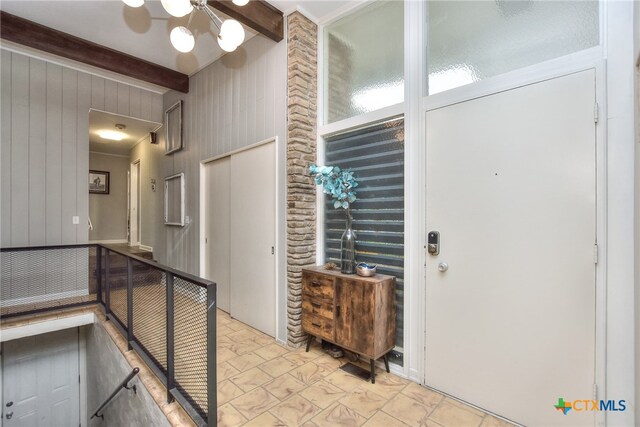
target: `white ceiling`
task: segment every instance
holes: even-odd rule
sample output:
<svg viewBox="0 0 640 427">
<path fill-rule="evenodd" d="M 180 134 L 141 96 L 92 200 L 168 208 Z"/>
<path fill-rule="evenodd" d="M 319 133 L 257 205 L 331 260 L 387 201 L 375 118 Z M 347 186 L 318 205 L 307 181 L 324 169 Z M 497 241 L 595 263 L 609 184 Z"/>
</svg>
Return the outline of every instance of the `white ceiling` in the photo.
<svg viewBox="0 0 640 427">
<path fill-rule="evenodd" d="M 223 52 L 216 42 L 217 30 L 204 12 L 195 12 L 189 27 L 196 37 L 196 43 L 193 51 L 186 54 L 177 52 L 170 44 L 169 33 L 175 26 L 187 24 L 188 16 L 177 18 L 170 16 L 163 8 L 159 1 L 147 0 L 143 6 L 138 8 L 127 7 L 121 0 L 99 0 L 50 1 L 1 0 L 0 9 L 7 12 L 41 24 L 108 47 L 183 73 L 191 75 L 222 56 Z M 256 34 L 245 27 L 247 41 Z"/>
<path fill-rule="evenodd" d="M 268 2 L 285 13 L 285 15 L 296 9 L 297 7 L 311 19 L 317 22 L 320 22 L 332 16 L 337 12 L 347 7 L 351 4 L 359 4 L 363 2 L 360 0 L 268 0 Z"/>
<path fill-rule="evenodd" d="M 148 138 L 150 132 L 156 132 L 162 125 L 159 123 L 141 120 L 125 116 L 118 115 L 95 110 L 90 110 L 90 116 L 89 133 L 90 151 L 117 155 L 128 156 L 131 149 L 139 142 L 144 139 Z M 127 137 L 120 141 L 107 140 L 100 137 L 97 132 L 101 130 L 108 130 L 119 131 L 125 134 Z M 121 124 L 127 126 L 122 131 L 116 128 L 115 124 Z"/>
<path fill-rule="evenodd" d="M 158 0 L 146 0 L 142 7 L 134 8 L 127 6 L 120 0 L 0 0 L 0 8 L 4 11 L 38 23 L 73 35 L 186 74 L 192 75 L 222 56 L 224 53 L 216 41 L 217 30 L 204 12 L 195 12 L 189 27 L 196 37 L 196 45 L 191 53 L 179 53 L 170 45 L 169 34 L 174 27 L 187 24 L 188 16 L 181 18 L 174 18 L 166 12 Z M 321 20 L 354 0 L 269 0 L 272 5 L 286 13 L 300 7 L 315 20 Z M 247 40 L 256 35 L 254 31 L 245 27 Z"/>
<path fill-rule="evenodd" d="M 170 44 L 169 33 L 175 26 L 187 24 L 188 17 L 176 18 L 169 15 L 158 0 L 146 0 L 144 6 L 137 8 L 128 7 L 120 0 L 0 0 L 0 9 L 7 12 L 44 25 L 186 74 L 192 75 L 224 54 L 216 42 L 217 31 L 204 12 L 195 12 L 189 27 L 197 38 L 194 51 L 186 54 L 177 52 Z M 268 0 L 273 6 L 286 13 L 293 11 L 298 7 L 312 19 L 320 21 L 349 5 L 355 0 Z M 246 40 L 257 34 L 245 26 Z"/>
</svg>

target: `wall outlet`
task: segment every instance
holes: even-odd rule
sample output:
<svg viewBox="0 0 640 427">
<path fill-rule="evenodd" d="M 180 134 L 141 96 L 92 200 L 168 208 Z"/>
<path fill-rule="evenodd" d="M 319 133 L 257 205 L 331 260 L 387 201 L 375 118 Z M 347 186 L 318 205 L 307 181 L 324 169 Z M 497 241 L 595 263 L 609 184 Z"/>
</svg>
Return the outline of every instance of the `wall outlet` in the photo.
<svg viewBox="0 0 640 427">
<path fill-rule="evenodd" d="M 75 225 L 79 225 L 80 222 L 79 217 L 80 216 L 73 216 L 72 219 L 72 223 Z"/>
</svg>

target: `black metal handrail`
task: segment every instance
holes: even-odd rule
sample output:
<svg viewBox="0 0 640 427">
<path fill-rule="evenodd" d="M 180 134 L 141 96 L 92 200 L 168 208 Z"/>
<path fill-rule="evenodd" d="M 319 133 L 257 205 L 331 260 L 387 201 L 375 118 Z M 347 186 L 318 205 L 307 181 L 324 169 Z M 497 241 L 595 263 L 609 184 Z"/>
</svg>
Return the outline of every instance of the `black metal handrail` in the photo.
<svg viewBox="0 0 640 427">
<path fill-rule="evenodd" d="M 194 283 L 201 287 L 206 288 L 211 285 L 216 285 L 212 282 L 202 278 L 147 259 L 117 248 L 102 244 L 73 244 L 71 245 L 58 245 L 38 246 L 16 247 L 8 247 L 0 248 L 0 252 L 13 252 L 34 251 L 43 250 L 70 249 L 100 247 L 145 264 L 152 267 L 171 274 L 176 277 L 179 277 Z"/>
<path fill-rule="evenodd" d="M 89 248 L 89 291 L 93 298 L 78 303 L 74 299 L 47 302 L 46 306 L 33 308 L 29 305 L 8 315 L 12 316 L 98 303 L 104 310 L 107 317 L 127 340 L 129 349 L 135 351 L 167 388 L 167 402 L 177 400 L 198 426 L 215 426 L 217 421 L 216 362 L 216 284 L 212 282 L 107 245 L 97 244 L 80 244 L 30 247 L 0 248 L 2 255 L 17 257 L 20 251 L 59 250 Z M 157 283 L 165 287 L 165 291 L 152 294 L 166 303 L 166 315 L 160 323 L 166 338 L 162 350 L 157 346 L 145 347 L 145 337 L 134 331 L 134 322 L 148 321 L 150 317 L 134 311 L 134 289 L 142 289 L 148 283 L 156 283 L 152 273 L 152 280 L 145 279 L 145 273 L 135 272 L 134 265 L 144 265 L 148 270 L 164 275 Z M 194 310 L 198 313 L 198 317 L 189 320 L 204 326 L 197 339 L 206 357 L 206 363 L 202 364 L 201 359 L 187 363 L 193 349 L 194 335 L 181 333 L 178 341 L 175 335 L 177 321 L 184 332 L 185 310 Z M 22 271 L 29 271 L 29 257 L 17 260 Z M 206 396 L 202 388 L 195 388 L 192 382 L 194 375 L 201 380 L 201 387 L 206 388 Z M 115 254 L 126 259 L 125 263 L 114 259 Z M 113 305 L 112 293 L 118 301 L 117 310 Z M 123 291 L 126 291 L 126 301 L 123 305 Z M 93 415 L 99 414 L 104 404 Z M 181 370 L 176 375 L 176 365 Z M 110 399 L 121 389 L 121 385 Z M 158 362 L 163 357 L 163 363 Z"/>
<path fill-rule="evenodd" d="M 216 321 L 216 283 L 162 265 L 155 262 L 106 245 L 97 245 L 97 273 L 99 294 L 98 299 L 105 309 L 106 315 L 127 339 L 129 350 L 134 349 L 167 388 L 167 403 L 176 399 L 199 426 L 215 426 L 217 422 Z M 201 371 L 206 383 L 206 402 L 197 399 L 180 385 L 176 377 L 175 301 L 177 285 L 173 282 L 179 278 L 196 286 L 206 292 L 206 301 L 201 301 L 206 311 L 206 318 L 199 320 L 206 322 L 206 334 L 203 345 L 206 351 L 206 372 Z M 142 264 L 165 274 L 165 291 L 166 312 L 165 329 L 166 345 L 165 350 L 166 364 L 159 363 L 156 352 L 146 347 L 134 331 L 134 287 L 135 289 L 133 262 Z M 111 258 L 110 254 L 117 254 L 126 259 L 126 321 L 112 310 Z M 179 354 L 183 360 L 190 355 Z M 207 411 L 202 406 L 203 402 L 207 404 Z M 102 301 L 102 289 L 106 300 Z M 120 316 L 125 316 L 121 311 Z M 202 391 L 196 391 L 197 395 Z"/>
<path fill-rule="evenodd" d="M 189 281 L 201 287 L 206 288 L 209 286 L 215 286 L 215 283 L 197 276 L 178 270 L 136 255 L 120 249 L 101 244 L 95 245 L 126 257 L 160 270 L 166 273 L 170 273 L 175 277 L 179 277 Z"/>
<path fill-rule="evenodd" d="M 137 390 L 135 385 L 132 385 L 132 388 L 127 386 L 130 381 L 139 373 L 139 368 L 135 367 L 120 384 L 116 387 L 112 393 L 98 408 L 91 417 L 92 420 L 95 417 L 99 417 L 104 421 L 104 414 L 99 414 L 100 411 L 109 404 L 122 389 L 133 389 L 135 394 L 137 394 Z"/>
</svg>

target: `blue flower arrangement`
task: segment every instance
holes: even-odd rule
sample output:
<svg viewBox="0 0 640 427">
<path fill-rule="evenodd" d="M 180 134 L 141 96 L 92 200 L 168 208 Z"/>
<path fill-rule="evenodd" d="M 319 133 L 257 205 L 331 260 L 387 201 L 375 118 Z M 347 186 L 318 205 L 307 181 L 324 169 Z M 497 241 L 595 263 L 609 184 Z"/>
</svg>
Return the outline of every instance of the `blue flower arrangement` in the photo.
<svg viewBox="0 0 640 427">
<path fill-rule="evenodd" d="M 312 164 L 309 168 L 310 175 L 315 178 L 316 185 L 322 185 L 324 194 L 330 194 L 334 200 L 334 208 L 341 208 L 348 211 L 351 203 L 357 201 L 356 193 L 353 189 L 358 186 L 357 180 L 354 176 L 354 173 L 349 169 L 342 170 L 337 166 L 319 166 Z"/>
</svg>

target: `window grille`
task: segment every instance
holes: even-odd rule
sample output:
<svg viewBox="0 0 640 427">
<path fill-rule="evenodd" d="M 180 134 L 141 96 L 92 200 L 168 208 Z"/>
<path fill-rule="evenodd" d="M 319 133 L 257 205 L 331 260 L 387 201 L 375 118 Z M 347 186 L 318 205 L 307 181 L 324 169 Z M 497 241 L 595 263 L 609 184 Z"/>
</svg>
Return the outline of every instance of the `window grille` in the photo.
<svg viewBox="0 0 640 427">
<path fill-rule="evenodd" d="M 377 271 L 382 274 L 394 275 L 397 279 L 396 295 L 397 311 L 396 352 L 392 355 L 396 362 L 402 365 L 404 288 L 404 119 L 397 118 L 325 138 L 326 150 L 325 165 L 338 166 L 343 169 L 350 168 L 355 172 L 359 185 L 356 189 L 358 199 L 352 204 L 353 228 L 357 235 L 356 256 L 357 262 L 365 262 L 378 265 Z M 345 212 L 341 209 L 334 209 L 331 198 L 327 197 L 324 217 L 325 227 L 325 260 L 340 265 L 340 240 L 346 224 Z"/>
</svg>

